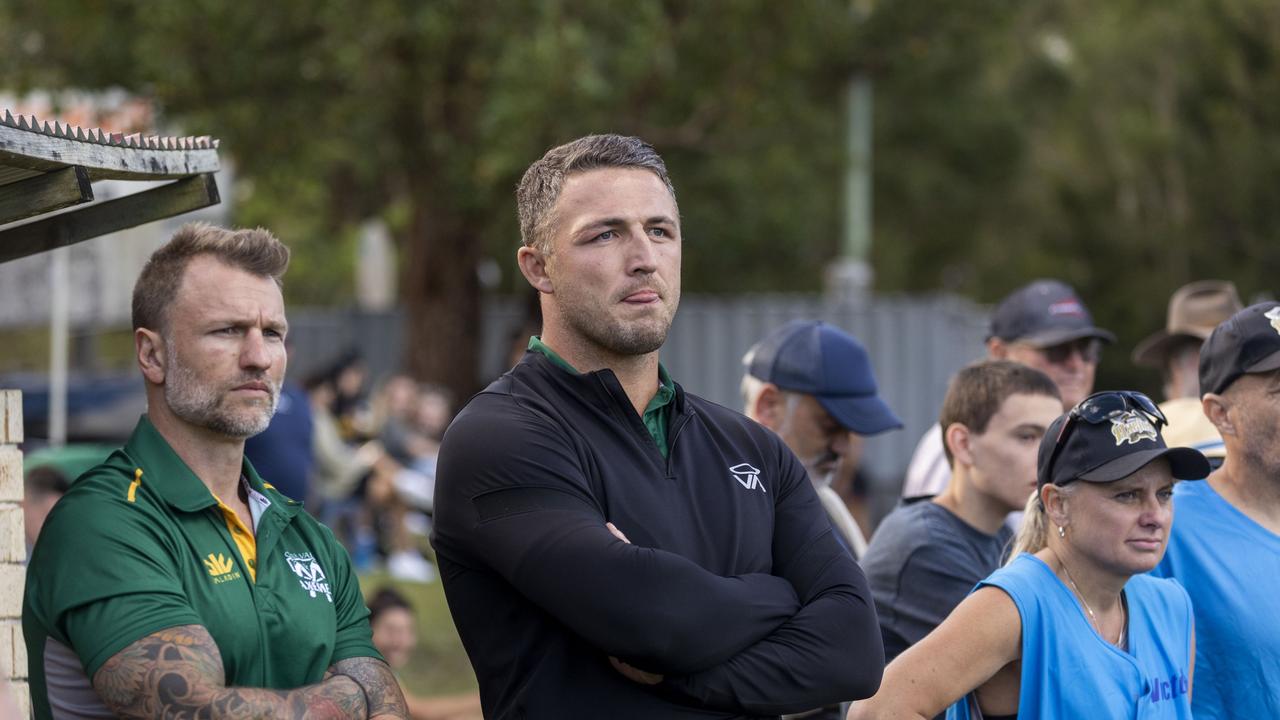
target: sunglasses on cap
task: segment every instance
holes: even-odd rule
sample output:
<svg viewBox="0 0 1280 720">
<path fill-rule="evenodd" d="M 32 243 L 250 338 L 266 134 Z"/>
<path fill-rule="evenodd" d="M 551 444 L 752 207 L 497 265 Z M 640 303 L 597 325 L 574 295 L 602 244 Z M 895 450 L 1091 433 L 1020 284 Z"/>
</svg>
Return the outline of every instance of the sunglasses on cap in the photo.
<svg viewBox="0 0 1280 720">
<path fill-rule="evenodd" d="M 1073 427 L 1080 421 L 1092 424 L 1099 424 L 1108 420 L 1117 414 L 1132 410 L 1136 410 L 1146 415 L 1158 428 L 1168 424 L 1167 418 L 1151 399 L 1141 392 L 1131 391 L 1107 391 L 1094 394 L 1082 401 L 1070 410 L 1057 435 L 1052 452 L 1046 466 L 1045 477 L 1052 478 L 1054 466 Z"/>
<path fill-rule="evenodd" d="M 1086 338 L 1038 349 L 1050 364 L 1065 364 L 1074 353 L 1078 352 L 1084 362 L 1096 364 L 1100 359 L 1102 342 L 1095 338 Z"/>
</svg>

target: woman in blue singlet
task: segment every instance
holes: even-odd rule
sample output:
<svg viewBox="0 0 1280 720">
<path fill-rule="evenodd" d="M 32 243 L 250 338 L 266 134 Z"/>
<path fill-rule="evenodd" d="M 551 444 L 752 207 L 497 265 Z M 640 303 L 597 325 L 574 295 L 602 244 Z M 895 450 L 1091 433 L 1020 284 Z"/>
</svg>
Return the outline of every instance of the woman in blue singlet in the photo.
<svg viewBox="0 0 1280 720">
<path fill-rule="evenodd" d="M 1134 392 L 1102 392 L 1085 399 L 1050 425 L 1039 448 L 1037 489 L 1030 499 L 1009 563 L 980 583 L 937 629 L 889 664 L 877 696 L 854 705 L 848 719 L 931 718 L 945 710 L 948 718 L 1191 718 L 1189 701 L 1195 651 L 1191 604 L 1184 590 L 1175 583 L 1146 575 L 1162 558 L 1173 518 L 1171 498 L 1174 479 L 1202 479 L 1210 470 L 1205 456 L 1190 448 L 1167 448 L 1159 432 L 1166 419 L 1147 396 Z"/>
</svg>

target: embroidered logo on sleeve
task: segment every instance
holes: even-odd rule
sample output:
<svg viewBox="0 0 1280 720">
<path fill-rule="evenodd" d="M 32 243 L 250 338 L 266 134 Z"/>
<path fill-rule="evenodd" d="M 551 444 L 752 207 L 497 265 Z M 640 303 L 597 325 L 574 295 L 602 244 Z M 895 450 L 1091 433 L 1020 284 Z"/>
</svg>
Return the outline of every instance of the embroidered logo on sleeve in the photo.
<svg viewBox="0 0 1280 720">
<path fill-rule="evenodd" d="M 311 553 L 298 553 L 284 552 L 285 558 L 288 565 L 298 577 L 302 588 L 309 593 L 311 598 L 315 598 L 319 594 L 323 594 L 331 604 L 333 602 L 331 587 L 323 570 Z"/>
<path fill-rule="evenodd" d="M 220 584 L 240 578 L 241 574 L 237 571 L 234 571 L 234 566 L 233 562 L 221 553 L 216 554 L 210 553 L 203 561 L 204 565 L 212 578 L 214 584 Z"/>
<path fill-rule="evenodd" d="M 762 492 L 767 492 L 759 477 L 761 471 L 749 464 L 744 462 L 728 468 L 738 483 L 748 490 L 758 489 Z"/>
</svg>

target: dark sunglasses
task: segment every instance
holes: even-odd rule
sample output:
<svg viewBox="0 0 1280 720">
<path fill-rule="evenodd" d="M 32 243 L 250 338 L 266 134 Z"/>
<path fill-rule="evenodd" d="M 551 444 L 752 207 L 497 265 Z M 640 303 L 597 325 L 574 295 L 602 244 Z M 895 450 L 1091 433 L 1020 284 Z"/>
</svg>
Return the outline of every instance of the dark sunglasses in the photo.
<svg viewBox="0 0 1280 720">
<path fill-rule="evenodd" d="M 1089 396 L 1070 410 L 1057 435 L 1045 472 L 1046 482 L 1051 482 L 1054 465 L 1064 446 L 1071 430 L 1079 420 L 1092 424 L 1100 424 L 1116 414 L 1135 409 L 1145 414 L 1159 428 L 1168 424 L 1167 418 L 1148 396 L 1138 391 L 1105 391 Z"/>
<path fill-rule="evenodd" d="M 1062 364 L 1068 361 L 1073 353 L 1078 352 L 1084 362 L 1096 364 L 1100 360 L 1101 348 L 1101 341 L 1095 338 L 1087 338 L 1039 349 L 1047 361 L 1053 364 Z"/>
</svg>

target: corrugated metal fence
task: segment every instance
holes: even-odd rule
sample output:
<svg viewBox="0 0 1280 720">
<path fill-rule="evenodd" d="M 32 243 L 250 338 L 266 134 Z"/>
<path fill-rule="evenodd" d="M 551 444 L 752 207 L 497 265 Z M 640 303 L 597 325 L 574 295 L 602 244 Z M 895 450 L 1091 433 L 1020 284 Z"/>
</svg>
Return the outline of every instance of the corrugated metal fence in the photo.
<svg viewBox="0 0 1280 720">
<path fill-rule="evenodd" d="M 740 409 L 741 358 L 748 348 L 771 329 L 791 319 L 820 319 L 846 329 L 869 349 L 883 397 L 905 422 L 905 429 L 869 439 L 863 465 L 881 496 L 900 483 L 916 441 L 936 418 L 948 379 L 959 367 L 982 356 L 988 310 L 963 299 L 946 296 L 906 297 L 875 297 L 862 302 L 836 303 L 817 295 L 769 295 L 728 297 L 685 296 L 661 356 L 666 368 L 687 390 L 733 408 Z M 363 313 L 356 310 L 290 309 L 291 368 L 299 378 L 352 345 L 361 349 L 376 378 L 396 370 L 403 350 L 401 313 Z M 487 378 L 504 372 L 510 335 L 521 319 L 520 304 L 510 299 L 490 302 L 484 310 L 482 370 Z"/>
</svg>

